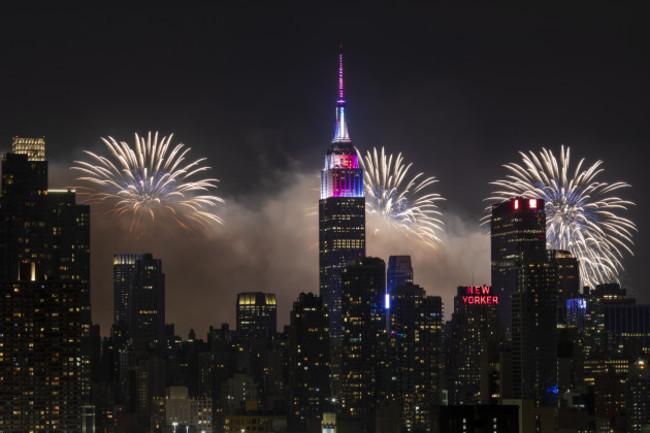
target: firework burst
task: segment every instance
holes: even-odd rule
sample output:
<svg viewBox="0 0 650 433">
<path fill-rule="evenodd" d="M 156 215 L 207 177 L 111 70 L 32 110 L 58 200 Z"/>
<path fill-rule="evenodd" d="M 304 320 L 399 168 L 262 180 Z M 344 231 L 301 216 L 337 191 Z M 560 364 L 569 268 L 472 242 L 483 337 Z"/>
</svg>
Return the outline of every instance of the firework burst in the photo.
<svg viewBox="0 0 650 433">
<path fill-rule="evenodd" d="M 400 152 L 395 158 L 392 154 L 387 156 L 383 147 L 380 153 L 374 147 L 372 151 L 367 151 L 366 156 L 359 155 L 359 159 L 364 170 L 364 184 L 367 213 L 381 215 L 390 224 L 403 230 L 408 235 L 413 235 L 433 247 L 437 246 L 440 242 L 440 234 L 443 230 L 444 224 L 440 219 L 441 214 L 438 210 L 437 202 L 444 200 L 439 194 L 430 192 L 430 187 L 438 181 L 433 177 L 424 177 L 423 172 L 409 178 L 409 171 L 413 163 L 406 164 Z"/>
<path fill-rule="evenodd" d="M 202 174 L 211 168 L 202 165 L 206 158 L 201 158 L 190 162 L 186 161 L 190 148 L 181 144 L 171 147 L 172 134 L 159 140 L 158 133 L 153 134 L 149 132 L 145 138 L 135 134 L 135 145 L 131 146 L 125 142 L 117 142 L 113 137 L 101 138 L 110 152 L 108 158 L 89 151 L 84 151 L 90 158 L 90 162 L 76 161 L 72 169 L 79 171 L 82 175 L 76 179 L 83 183 L 82 190 L 89 193 L 87 203 L 101 203 L 110 205 L 109 212 L 130 218 L 130 231 L 141 232 L 153 221 L 170 218 L 186 229 L 197 226 L 205 228 L 214 223 L 222 223 L 222 219 L 214 214 L 215 207 L 225 200 L 209 193 L 217 187 L 218 179 L 200 178 Z"/>
<path fill-rule="evenodd" d="M 545 148 L 538 154 L 520 152 L 523 164 L 510 163 L 503 166 L 510 172 L 505 179 L 492 182 L 498 189 L 486 200 L 494 204 L 519 196 L 537 197 L 545 200 L 547 248 L 568 251 L 579 260 L 581 283 L 593 287 L 597 284 L 619 281 L 619 275 L 623 268 L 621 260 L 625 251 L 632 254 L 632 232 L 636 231 L 636 226 L 631 220 L 620 215 L 635 203 L 611 195 L 617 191 L 631 186 L 624 182 L 606 183 L 598 180 L 598 176 L 603 172 L 603 162 L 599 161 L 587 167 L 582 158 L 573 170 L 570 166 L 570 148 L 562 146 L 559 161 L 553 153 Z M 489 221 L 489 214 L 483 218 L 484 223 Z"/>
</svg>

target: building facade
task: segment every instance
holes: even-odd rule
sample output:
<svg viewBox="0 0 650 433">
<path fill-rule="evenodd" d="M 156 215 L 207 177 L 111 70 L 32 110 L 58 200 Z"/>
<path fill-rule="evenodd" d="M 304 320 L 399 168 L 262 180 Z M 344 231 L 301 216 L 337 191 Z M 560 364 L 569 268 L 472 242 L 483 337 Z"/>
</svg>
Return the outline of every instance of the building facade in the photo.
<svg viewBox="0 0 650 433">
<path fill-rule="evenodd" d="M 441 403 L 442 351 L 442 299 L 436 296 L 426 296 L 424 289 L 411 283 L 398 285 L 390 295 L 390 308 L 389 359 L 386 363 L 390 368 L 391 373 L 388 381 L 390 398 L 398 402 L 400 415 L 400 427 L 403 432 L 432 432 L 432 407 Z"/>
<path fill-rule="evenodd" d="M 330 360 L 329 347 L 328 315 L 323 305 L 321 298 L 310 293 L 301 293 L 293 305 L 290 317 L 288 363 L 288 383 L 289 399 L 288 428 L 293 431 L 307 431 L 310 424 L 319 425 L 323 412 L 329 408 L 330 395 L 329 378 L 329 364 Z"/>
<path fill-rule="evenodd" d="M 517 289 L 512 299 L 512 372 L 513 394 L 516 398 L 533 400 L 536 406 L 549 407 L 558 407 L 557 334 L 557 289 L 558 285 L 557 268 L 553 261 L 542 252 L 538 258 L 530 257 L 518 262 Z"/>
<path fill-rule="evenodd" d="M 499 345 L 502 340 L 501 325 L 497 309 L 500 301 L 497 295 L 494 295 L 490 286 L 464 286 L 458 287 L 457 295 L 454 299 L 454 309 L 449 329 L 448 379 L 449 401 L 451 405 L 466 405 L 495 404 L 498 400 L 495 394 L 499 392 L 493 385 L 495 358 L 498 362 L 498 351 Z"/>
<path fill-rule="evenodd" d="M 90 392 L 90 329 L 91 325 L 90 308 L 90 207 L 77 204 L 75 191 L 71 189 L 60 190 L 48 189 L 48 163 L 45 156 L 45 138 L 14 137 L 11 152 L 2 156 L 2 179 L 0 203 L 0 281 L 11 283 L 18 281 L 21 264 L 33 263 L 43 280 L 52 290 L 59 285 L 67 287 L 61 291 L 62 297 L 66 289 L 72 286 L 77 292 L 74 296 L 75 305 L 66 304 L 66 308 L 73 308 L 80 317 L 75 322 L 80 328 L 80 354 L 74 358 L 80 363 L 81 372 L 77 377 L 80 384 L 80 389 L 72 387 L 84 403 L 88 401 Z M 41 311 L 48 309 L 54 315 L 66 316 L 56 308 L 63 308 L 64 302 L 46 296 L 35 289 L 25 290 L 34 292 L 33 302 L 60 302 L 56 305 L 31 306 Z M 32 341 L 35 352 L 40 343 Z M 36 337 L 23 333 L 24 338 Z M 55 423 L 57 418 L 55 413 L 51 418 Z M 66 302 L 70 301 L 70 296 L 65 295 Z M 5 352 L 11 346 L 4 345 Z M 26 303 L 20 308 L 27 308 Z M 78 339 L 70 339 L 76 343 Z"/>
<path fill-rule="evenodd" d="M 354 421 L 358 432 L 374 432 L 375 407 L 388 387 L 386 372 L 391 371 L 385 364 L 387 357 L 387 340 L 385 332 L 385 262 L 379 258 L 363 257 L 346 267 L 342 275 L 342 305 L 343 331 L 341 365 L 341 385 L 340 402 L 343 420 Z"/>
<path fill-rule="evenodd" d="M 0 306 L 0 336 L 0 432 L 54 431 L 71 432 L 81 431 L 81 421 L 84 385 L 82 357 L 81 288 L 78 282 L 46 280 L 40 268 L 40 263 L 23 260 L 17 279 L 0 281 L 0 295 L 2 299 Z"/>
</svg>

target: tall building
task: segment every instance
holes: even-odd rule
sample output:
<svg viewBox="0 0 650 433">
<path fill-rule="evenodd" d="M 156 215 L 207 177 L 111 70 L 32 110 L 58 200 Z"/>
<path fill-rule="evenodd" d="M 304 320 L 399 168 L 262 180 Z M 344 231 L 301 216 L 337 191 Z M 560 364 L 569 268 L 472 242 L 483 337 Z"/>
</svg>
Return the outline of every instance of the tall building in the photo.
<svg viewBox="0 0 650 433">
<path fill-rule="evenodd" d="M 129 319 L 128 315 L 129 307 L 129 294 L 136 281 L 136 262 L 143 259 L 143 254 L 115 254 L 113 262 L 113 299 L 114 325 L 118 325 L 127 326 Z"/>
<path fill-rule="evenodd" d="M 647 307 L 635 305 L 635 299 L 626 297 L 626 290 L 620 288 L 619 284 L 602 284 L 591 290 L 585 287 L 585 293 L 579 298 L 567 300 L 567 322 L 575 327 L 580 331 L 576 342 L 579 359 L 582 364 L 579 370 L 581 379 L 588 385 L 594 385 L 596 376 L 607 372 L 612 365 L 618 374 L 627 374 L 627 367 L 630 359 L 640 355 L 649 346 L 648 332 L 650 325 Z"/>
<path fill-rule="evenodd" d="M 165 342 L 165 276 L 162 270 L 162 263 L 160 259 L 153 258 L 152 254 L 146 253 L 136 262 L 135 275 L 135 283 L 131 288 L 129 295 L 128 316 L 129 314 L 128 331 L 134 350 L 140 350 L 156 346 Z"/>
<path fill-rule="evenodd" d="M 17 277 L 19 263 L 23 260 L 40 261 L 44 272 L 48 277 L 57 277 L 51 272 L 57 269 L 52 264 L 51 232 L 45 224 L 49 216 L 47 198 L 48 178 L 47 180 L 48 166 L 44 153 L 44 139 L 27 139 L 15 137 L 12 144 L 12 152 L 2 155 L 2 196 L 0 206 L 2 222 L 0 233 L 0 279 L 13 279 Z M 25 140 L 38 141 L 39 150 L 35 153 L 30 145 L 23 144 Z"/>
<path fill-rule="evenodd" d="M 397 399 L 401 412 L 401 431 L 431 431 L 431 408 L 441 403 L 441 369 L 442 355 L 441 351 L 442 333 L 442 302 L 439 296 L 426 296 L 424 289 L 411 283 L 398 285 L 390 295 L 390 351 L 391 357 L 390 392 L 392 397 Z"/>
<path fill-rule="evenodd" d="M 333 140 L 325 155 L 325 166 L 321 173 L 321 189 L 319 205 L 319 254 L 320 292 L 324 305 L 329 310 L 329 331 L 335 345 L 342 333 L 341 310 L 341 274 L 346 265 L 361 256 L 365 255 L 365 203 L 363 181 L 363 171 L 359 166 L 357 152 L 349 137 L 346 116 L 346 102 L 344 98 L 343 75 L 343 61 L 340 53 L 339 62 L 338 100 L 336 106 L 336 126 Z"/>
<path fill-rule="evenodd" d="M 557 358 L 558 263 L 556 259 L 564 259 L 559 253 L 546 251 L 546 222 L 544 201 L 536 198 L 517 197 L 492 207 L 491 228 L 491 269 L 493 294 L 499 298 L 498 307 L 501 321 L 507 339 L 511 341 L 511 356 L 512 368 L 509 372 L 502 368 L 502 372 L 511 376 L 506 378 L 500 382 L 509 384 L 502 389 L 502 398 L 528 399 L 533 401 L 536 406 L 557 407 L 558 397 Z"/>
<path fill-rule="evenodd" d="M 389 259 L 387 271 L 387 294 L 391 294 L 396 287 L 413 283 L 413 270 L 411 262 L 411 257 L 407 255 L 401 256 L 390 256 Z"/>
<path fill-rule="evenodd" d="M 500 298 L 498 308 L 502 324 L 507 337 L 511 336 L 512 324 L 512 297 L 516 291 L 517 281 L 517 261 L 521 258 L 525 258 L 537 252 L 546 252 L 546 222 L 544 208 L 544 201 L 540 199 L 518 197 L 493 206 L 490 225 L 491 235 L 491 277 L 493 293 Z"/>
<path fill-rule="evenodd" d="M 237 310 L 236 314 L 237 328 L 237 333 L 240 339 L 247 340 L 258 339 L 267 340 L 275 334 L 277 325 L 277 306 L 276 297 L 274 293 L 252 292 L 244 292 L 237 295 Z"/>
<path fill-rule="evenodd" d="M 329 406 L 330 391 L 329 384 L 329 346 L 328 315 L 323 306 L 322 299 L 310 293 L 301 293 L 293 305 L 290 318 L 288 366 L 289 394 L 289 403 L 288 426 L 291 431 L 307 431 L 310 424 L 319 425 L 324 412 Z"/>
<path fill-rule="evenodd" d="M 114 304 L 114 320 L 112 332 L 113 342 L 116 348 L 120 351 L 128 346 L 137 350 L 142 350 L 165 342 L 165 276 L 162 270 L 162 263 L 160 259 L 155 259 L 152 254 L 133 254 L 127 253 L 114 255 L 113 264 Z"/>
<path fill-rule="evenodd" d="M 89 397 L 90 391 L 90 360 L 92 349 L 91 326 L 90 261 L 90 208 L 86 205 L 80 205 L 76 203 L 76 191 L 71 189 L 48 189 L 47 196 L 48 220 L 45 225 L 51 232 L 51 256 L 52 270 L 50 274 L 63 281 L 79 284 L 82 334 L 82 358 L 84 386 L 84 396 Z"/>
<path fill-rule="evenodd" d="M 2 196 L 0 200 L 0 278 L 16 279 L 18 263 L 23 260 L 40 261 L 44 275 L 48 278 L 79 283 L 82 291 L 81 303 L 84 340 L 89 338 L 91 320 L 90 315 L 90 214 L 88 205 L 77 205 L 75 189 L 48 189 L 48 164 L 45 158 L 45 138 L 14 137 L 12 144 L 12 152 L 2 156 Z"/>
<path fill-rule="evenodd" d="M 453 405 L 464 405 L 497 404 L 493 396 L 499 392 L 494 386 L 493 378 L 495 358 L 498 362 L 498 346 L 501 340 L 500 323 L 497 310 L 499 302 L 498 296 L 494 295 L 490 286 L 464 286 L 458 287 L 457 295 L 454 299 L 454 309 L 450 325 L 450 336 L 448 362 L 448 375 L 449 403 Z"/>
<path fill-rule="evenodd" d="M 84 383 L 82 358 L 81 289 L 79 282 L 46 279 L 41 270 L 40 263 L 22 260 L 16 278 L 0 281 L 0 390 L 0 432 L 57 431 L 81 431 L 81 425 Z"/>
<path fill-rule="evenodd" d="M 385 264 L 382 259 L 370 257 L 362 257 L 346 267 L 342 275 L 342 302 L 343 330 L 341 368 L 341 388 L 340 401 L 343 420 L 349 420 L 355 423 L 355 430 L 361 432 L 374 432 L 375 408 L 381 392 L 385 390 L 385 381 L 382 375 L 388 371 L 384 364 L 386 357 L 384 352 L 387 350 L 385 330 Z"/>
<path fill-rule="evenodd" d="M 644 358 L 640 358 L 633 363 L 630 369 L 628 377 L 628 383 L 626 407 L 628 408 L 628 432 L 644 432 L 650 430 L 650 368 L 648 364 L 648 360 Z"/>
<path fill-rule="evenodd" d="M 514 398 L 534 400 L 535 406 L 550 407 L 558 407 L 557 334 L 557 289 L 558 285 L 557 266 L 545 252 L 540 252 L 537 257 L 530 256 L 517 262 L 517 284 L 516 291 L 512 298 L 512 377 Z"/>
<path fill-rule="evenodd" d="M 71 189 L 62 190 L 48 189 L 48 163 L 45 157 L 45 138 L 13 137 L 12 152 L 2 155 L 2 195 L 0 199 L 0 280 L 14 281 L 17 277 L 19 264 L 23 261 L 38 263 L 46 280 L 76 283 L 80 291 L 79 306 L 81 312 L 82 344 L 81 360 L 83 385 L 82 392 L 84 398 L 89 397 L 90 344 L 90 216 L 89 207 L 77 204 L 75 191 Z"/>
</svg>

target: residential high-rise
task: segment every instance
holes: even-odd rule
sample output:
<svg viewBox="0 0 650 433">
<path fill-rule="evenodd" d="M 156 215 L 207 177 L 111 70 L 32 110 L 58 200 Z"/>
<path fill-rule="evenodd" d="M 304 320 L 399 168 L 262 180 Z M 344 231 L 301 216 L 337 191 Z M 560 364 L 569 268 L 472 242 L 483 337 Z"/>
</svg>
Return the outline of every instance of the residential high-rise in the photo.
<svg viewBox="0 0 650 433">
<path fill-rule="evenodd" d="M 14 137 L 12 144 L 12 152 L 2 156 L 2 195 L 0 202 L 0 279 L 16 279 L 18 265 L 22 260 L 37 261 L 41 263 L 42 271 L 47 278 L 79 283 L 82 291 L 82 320 L 85 340 L 90 334 L 90 214 L 88 206 L 76 204 L 76 192 L 72 189 L 48 189 L 48 164 L 45 158 L 45 138 L 30 138 Z"/>
<path fill-rule="evenodd" d="M 546 222 L 544 208 L 544 201 L 540 199 L 517 197 L 492 207 L 492 212 L 490 228 L 491 232 L 491 277 L 493 293 L 500 298 L 498 308 L 502 324 L 507 337 L 511 335 L 512 323 L 512 297 L 516 291 L 517 283 L 517 261 L 537 252 L 546 252 Z"/>
<path fill-rule="evenodd" d="M 301 293 L 293 305 L 290 318 L 288 363 L 289 399 L 288 428 L 292 431 L 307 431 L 310 425 L 319 425 L 324 412 L 327 408 L 330 396 L 329 379 L 329 339 L 327 311 L 324 309 L 321 298 L 310 293 Z"/>
<path fill-rule="evenodd" d="M 22 260 L 16 278 L 0 281 L 0 361 L 0 432 L 57 431 L 81 431 L 81 421 L 84 392 L 84 380 L 82 358 L 81 289 L 80 282 L 46 279 L 39 262 Z"/>
<path fill-rule="evenodd" d="M 319 205 L 319 255 L 320 293 L 324 305 L 329 311 L 329 331 L 335 346 L 342 333 L 341 310 L 341 275 L 345 266 L 361 256 L 365 255 L 365 203 L 363 181 L 363 171 L 358 162 L 357 151 L 351 142 L 348 132 L 346 116 L 346 105 L 343 88 L 343 70 L 342 55 L 339 54 L 339 89 L 336 107 L 336 126 L 333 140 L 325 156 L 325 166 L 321 173 L 321 189 Z"/>
<path fill-rule="evenodd" d="M 11 281 L 17 279 L 19 263 L 25 261 L 38 263 L 46 280 L 75 283 L 80 291 L 79 306 L 81 313 L 82 343 L 81 360 L 84 398 L 89 396 L 90 332 L 91 321 L 90 308 L 90 207 L 77 204 L 75 191 L 71 189 L 60 190 L 48 189 L 48 163 L 45 158 L 45 138 L 13 137 L 12 152 L 2 155 L 2 195 L 0 199 L 0 280 Z"/>
<path fill-rule="evenodd" d="M 413 283 L 413 270 L 411 262 L 411 257 L 407 255 L 401 256 L 390 256 L 389 259 L 387 271 L 387 294 L 391 294 L 396 287 Z"/>
<path fill-rule="evenodd" d="M 420 286 L 410 283 L 398 285 L 390 295 L 390 353 L 391 357 L 390 368 L 390 395 L 398 401 L 401 412 L 401 425 L 404 431 L 431 431 L 431 408 L 441 402 L 441 368 L 442 355 L 441 351 L 442 333 L 442 302 L 439 296 L 426 296 L 425 291 Z"/>
<path fill-rule="evenodd" d="M 385 333 L 385 264 L 382 259 L 370 257 L 362 257 L 346 267 L 342 275 L 342 307 L 343 329 L 340 385 L 341 389 L 340 398 L 342 413 L 342 420 L 348 420 L 355 423 L 355 432 L 374 432 L 375 408 L 381 392 L 386 389 L 382 375 L 389 370 L 384 364 L 387 339 Z"/>
</svg>

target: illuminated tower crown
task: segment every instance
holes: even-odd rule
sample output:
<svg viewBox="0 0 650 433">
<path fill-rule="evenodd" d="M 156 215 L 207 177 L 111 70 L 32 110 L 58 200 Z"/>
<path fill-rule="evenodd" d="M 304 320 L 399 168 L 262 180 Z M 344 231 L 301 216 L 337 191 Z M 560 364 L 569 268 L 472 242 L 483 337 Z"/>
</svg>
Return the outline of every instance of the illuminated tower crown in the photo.
<svg viewBox="0 0 650 433">
<path fill-rule="evenodd" d="M 346 102 L 344 98 L 343 59 L 342 53 L 339 53 L 338 88 L 338 97 L 336 105 L 336 121 L 334 137 L 332 143 L 325 156 L 325 164 L 321 179 L 321 199 L 332 197 L 363 197 L 363 175 L 358 163 L 358 156 L 356 148 L 351 144 L 347 124 L 345 111 Z"/>
</svg>

